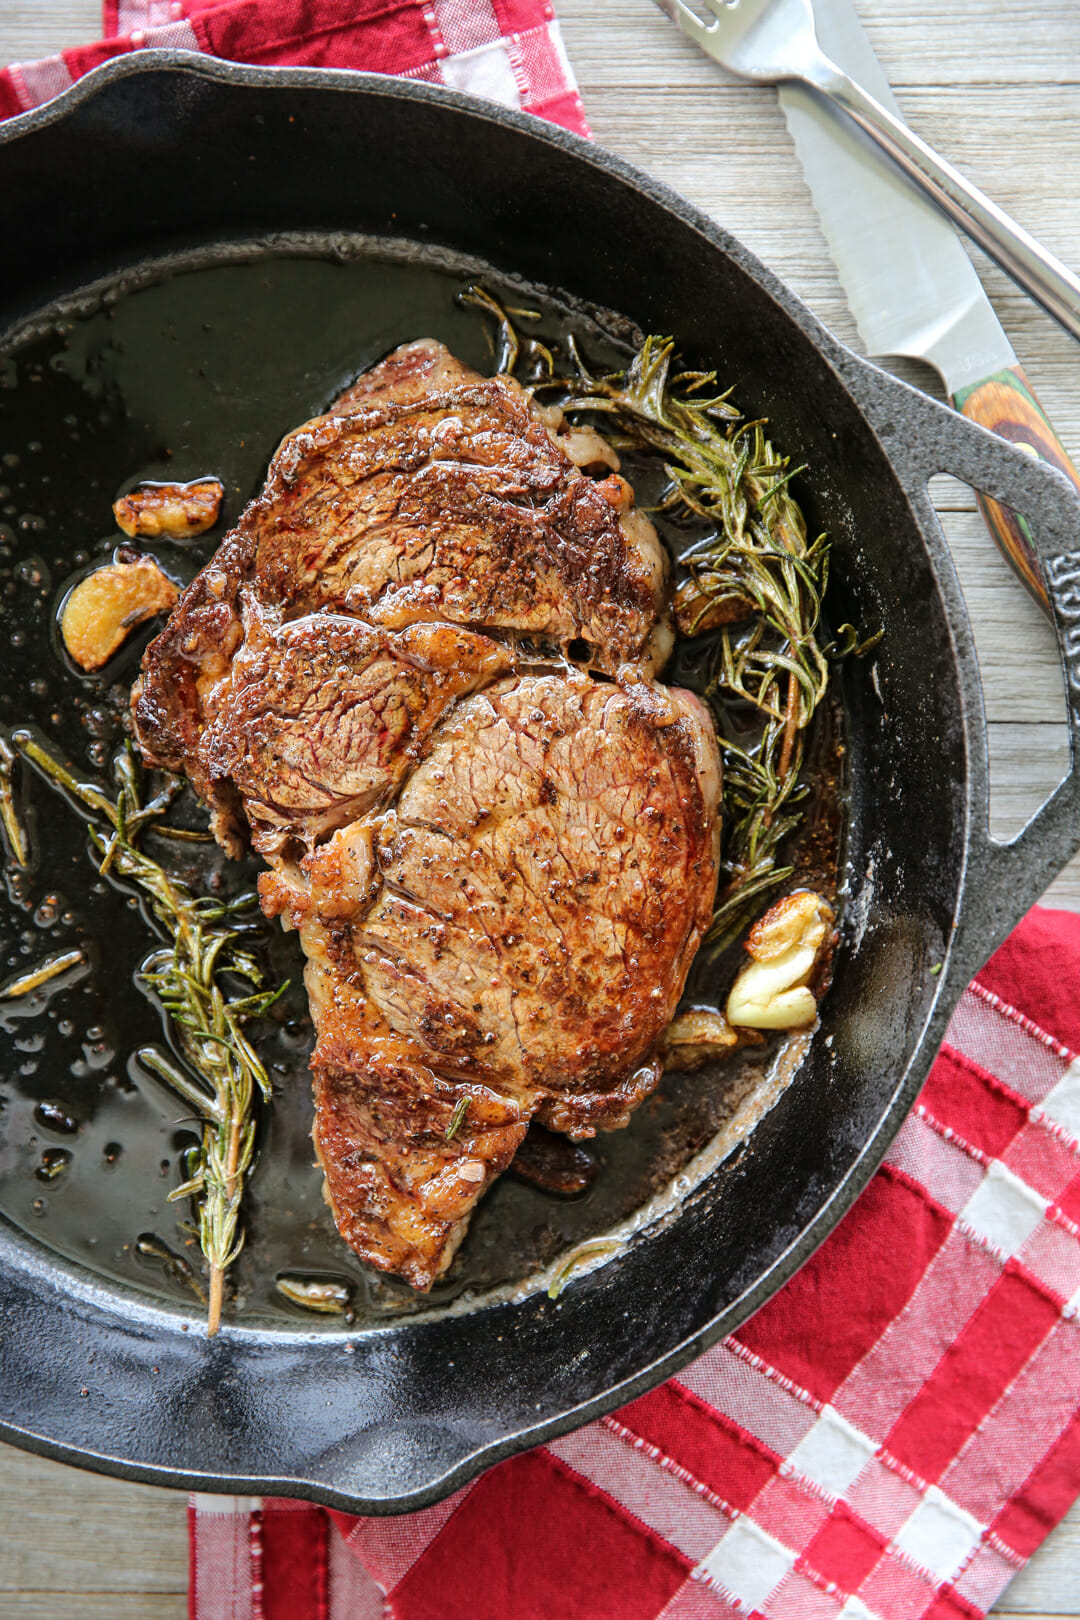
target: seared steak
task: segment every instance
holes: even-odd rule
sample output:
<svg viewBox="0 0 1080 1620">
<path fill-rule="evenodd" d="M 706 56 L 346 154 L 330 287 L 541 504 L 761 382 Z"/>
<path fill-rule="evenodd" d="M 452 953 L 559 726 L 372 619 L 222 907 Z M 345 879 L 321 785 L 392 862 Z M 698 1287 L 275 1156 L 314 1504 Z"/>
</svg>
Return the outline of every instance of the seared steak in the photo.
<svg viewBox="0 0 1080 1620">
<path fill-rule="evenodd" d="M 450 701 L 513 667 L 509 650 L 489 638 L 448 625 L 417 624 L 400 631 L 384 631 L 347 616 L 314 613 L 276 626 L 262 638 L 249 634 L 233 661 L 228 701 L 218 704 L 200 739 L 199 757 L 213 783 L 226 781 L 240 793 L 254 846 L 266 856 L 278 853 L 287 839 L 299 840 L 306 848 L 388 798 Z"/>
<path fill-rule="evenodd" d="M 659 1078 L 656 1051 L 711 913 L 716 877 L 720 767 L 711 724 L 696 699 L 651 680 L 668 642 L 660 544 L 619 477 L 588 478 L 573 459 L 607 470 L 611 452 L 594 434 L 570 434 L 506 378 L 478 379 L 434 343 L 408 345 L 359 380 L 328 415 L 289 435 L 273 459 L 266 488 L 180 600 L 166 629 L 148 650 L 133 712 L 145 756 L 186 772 L 213 808 L 216 835 L 235 852 L 247 833 L 272 866 L 259 882 L 265 909 L 300 931 L 315 1022 L 315 1143 L 338 1228 L 362 1256 L 424 1288 L 447 1267 L 479 1194 L 509 1164 L 532 1118 L 577 1138 L 622 1125 Z"/>
<path fill-rule="evenodd" d="M 423 1288 L 445 1267 L 463 1230 L 462 1217 L 513 1156 L 531 1117 L 578 1138 L 620 1126 L 657 1081 L 656 1041 L 673 1015 L 690 962 L 709 920 L 715 886 L 717 765 L 712 728 L 694 698 L 643 682 L 621 689 L 576 674 L 511 677 L 460 703 L 435 735 L 391 812 L 339 832 L 293 871 L 283 867 L 259 880 L 266 909 L 284 913 L 300 930 L 316 1030 L 316 1144 L 339 1228 L 354 1248 Z M 447 1140 L 452 1120 L 467 1102 L 458 1130 Z"/>
<path fill-rule="evenodd" d="M 231 703 L 235 656 L 252 641 L 257 653 L 274 626 L 313 612 L 350 615 L 389 630 L 434 621 L 514 633 L 552 651 L 583 641 L 595 666 L 616 675 L 625 665 L 642 672 L 663 661 L 670 646 L 663 553 L 651 524 L 633 510 L 630 488 L 617 474 L 599 482 L 582 474 L 519 385 L 503 377 L 483 379 L 461 366 L 438 344 L 421 342 L 397 351 L 342 396 L 340 411 L 311 421 L 287 436 L 271 461 L 266 486 L 185 593 L 145 664 L 135 715 L 147 758 L 187 774 L 220 814 L 215 828 L 239 852 L 234 801 L 201 748 L 207 723 Z"/>
</svg>

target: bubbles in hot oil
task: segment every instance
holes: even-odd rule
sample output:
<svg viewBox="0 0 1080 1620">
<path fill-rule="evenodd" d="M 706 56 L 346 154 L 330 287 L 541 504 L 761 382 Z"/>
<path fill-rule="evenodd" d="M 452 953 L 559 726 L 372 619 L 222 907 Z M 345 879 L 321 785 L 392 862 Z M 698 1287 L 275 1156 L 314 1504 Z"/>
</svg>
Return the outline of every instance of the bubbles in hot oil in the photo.
<svg viewBox="0 0 1080 1620">
<path fill-rule="evenodd" d="M 43 1100 L 36 1105 L 33 1116 L 39 1125 L 58 1134 L 73 1135 L 79 1131 L 79 1122 L 66 1109 L 61 1103 L 51 1100 Z"/>
<path fill-rule="evenodd" d="M 75 920 L 71 913 L 67 913 L 61 918 L 60 909 L 63 904 L 62 896 L 56 893 L 48 893 L 34 912 L 34 922 L 39 928 L 46 929 L 54 927 L 57 923 L 62 921 L 68 925 Z"/>
<path fill-rule="evenodd" d="M 48 1148 L 42 1153 L 40 1162 L 35 1171 L 36 1176 L 40 1181 L 51 1182 L 57 1180 L 66 1170 L 71 1162 L 73 1156 L 70 1150 L 63 1148 Z"/>
<path fill-rule="evenodd" d="M 109 740 L 114 736 L 116 729 L 116 723 L 114 715 L 107 709 L 103 707 L 91 707 L 83 715 L 82 722 L 92 737 L 98 739 Z"/>
<path fill-rule="evenodd" d="M 14 567 L 14 576 L 19 582 L 35 589 L 48 590 L 51 586 L 51 574 L 47 564 L 39 555 L 31 554 L 22 558 Z M 20 527 L 25 527 L 27 519 L 20 519 Z"/>
<path fill-rule="evenodd" d="M 291 1051 L 298 1051 L 302 1049 L 310 1042 L 312 1034 L 312 1026 L 309 1019 L 292 1019 L 279 1028 L 279 1037 L 283 1045 Z"/>
<path fill-rule="evenodd" d="M 110 1066 L 116 1057 L 116 1050 L 102 1026 L 92 1025 L 86 1029 L 82 1044 L 83 1057 L 72 1062 L 71 1071 L 74 1076 L 81 1079 L 92 1073 L 102 1071 Z"/>
</svg>

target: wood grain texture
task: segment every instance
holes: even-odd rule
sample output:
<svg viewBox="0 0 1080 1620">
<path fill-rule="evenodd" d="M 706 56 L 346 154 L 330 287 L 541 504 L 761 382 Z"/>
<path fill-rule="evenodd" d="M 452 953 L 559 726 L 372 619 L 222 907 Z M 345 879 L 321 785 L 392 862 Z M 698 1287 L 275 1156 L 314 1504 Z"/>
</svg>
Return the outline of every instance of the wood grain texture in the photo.
<svg viewBox="0 0 1080 1620">
<path fill-rule="evenodd" d="M 173 1594 L 105 1593 L 85 1594 L 48 1588 L 3 1595 L 2 1620 L 186 1620 L 188 1613 L 187 1597 L 183 1591 Z"/>
<path fill-rule="evenodd" d="M 64 1594 L 77 1594 L 88 1605 L 77 1612 L 88 1620 L 97 1615 L 145 1615 L 151 1620 L 183 1615 L 187 1580 L 186 1496 L 180 1493 L 95 1475 L 0 1445 L 0 1618 L 8 1620 L 33 1612 L 38 1620 L 58 1620 L 77 1613 Z M 50 1601 L 34 1610 L 28 1606 L 32 1596 L 48 1589 Z"/>
<path fill-rule="evenodd" d="M 559 0 L 564 33 L 597 139 L 674 186 L 744 241 L 801 295 L 841 340 L 858 349 L 858 340 L 772 90 L 737 82 L 705 61 L 646 0 Z M 1067 263 L 1080 267 L 1080 211 L 1075 204 L 1080 160 L 1080 7 L 1072 0 L 1030 0 L 1022 11 L 993 0 L 857 0 L 865 25 L 910 123 Z M 179 1620 L 185 1613 L 186 1549 L 184 1500 L 178 1495 L 85 1474 L 0 1446 L 0 1618 L 7 1620 Z M 932 486 L 971 614 L 985 687 L 993 772 L 992 828 L 999 838 L 1013 834 L 1059 780 L 1066 764 L 1061 676 L 1050 628 L 989 540 L 970 489 L 942 478 Z M 1080 451 L 1080 373 L 1076 345 L 1026 299 L 999 270 L 973 251 L 979 273 L 1047 413 L 1073 460 Z M 1077 1506 L 1005 1593 L 995 1611 L 1002 1617 L 1080 1620 L 1080 1510 Z M 0 59 L 26 61 L 99 32 L 98 0 L 0 0 Z M 1080 909 L 1080 860 L 1049 889 L 1046 902 Z M 942 397 L 938 382 L 926 368 L 899 362 L 893 370 Z"/>
</svg>

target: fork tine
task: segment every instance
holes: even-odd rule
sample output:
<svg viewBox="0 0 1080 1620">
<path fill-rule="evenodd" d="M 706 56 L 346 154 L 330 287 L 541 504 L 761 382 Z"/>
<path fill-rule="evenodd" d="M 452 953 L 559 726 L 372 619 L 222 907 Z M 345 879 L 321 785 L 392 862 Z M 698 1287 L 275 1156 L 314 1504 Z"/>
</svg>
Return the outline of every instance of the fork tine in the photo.
<svg viewBox="0 0 1080 1620">
<path fill-rule="evenodd" d="M 656 5 L 689 36 L 702 50 L 709 51 L 712 28 L 702 23 L 692 9 L 681 0 L 655 0 Z"/>
<path fill-rule="evenodd" d="M 740 0 L 702 0 L 702 2 L 712 14 L 716 17 L 719 22 L 731 21 L 734 13 L 738 10 Z"/>
</svg>

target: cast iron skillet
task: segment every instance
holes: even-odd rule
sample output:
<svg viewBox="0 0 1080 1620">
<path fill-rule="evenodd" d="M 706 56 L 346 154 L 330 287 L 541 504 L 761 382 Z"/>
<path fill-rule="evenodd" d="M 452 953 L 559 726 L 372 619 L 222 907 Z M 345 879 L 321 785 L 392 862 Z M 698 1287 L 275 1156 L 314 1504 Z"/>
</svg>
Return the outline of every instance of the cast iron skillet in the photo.
<svg viewBox="0 0 1080 1620">
<path fill-rule="evenodd" d="M 173 1487 L 302 1495 L 357 1512 L 394 1512 L 429 1504 L 495 1460 L 594 1418 L 654 1385 L 745 1319 L 812 1253 L 867 1182 L 917 1094 L 963 985 L 1080 843 L 1080 505 L 1063 478 L 853 356 L 746 249 L 659 184 L 566 132 L 438 89 L 355 74 L 245 68 L 180 54 L 150 53 L 106 65 L 47 108 L 14 120 L 0 131 L 0 176 L 8 249 L 0 258 L 0 319 L 5 327 L 51 297 L 117 267 L 202 243 L 296 231 L 365 232 L 442 245 L 628 315 L 645 330 L 677 333 L 688 363 L 718 364 L 748 413 L 770 417 L 775 440 L 814 469 L 810 521 L 834 534 L 833 621 L 885 626 L 873 683 L 865 664 L 849 670 L 845 931 L 820 1031 L 798 1077 L 749 1140 L 687 1198 L 676 1217 L 642 1232 L 618 1258 L 578 1280 L 554 1303 L 541 1290 L 358 1333 L 226 1327 L 214 1341 L 180 1330 L 181 1314 L 61 1260 L 11 1227 L 0 1230 L 0 1381 L 5 1439 L 68 1461 Z M 957 581 L 926 491 L 928 476 L 947 470 L 1033 517 L 1057 618 L 1070 702 L 1072 772 L 1048 804 L 1007 848 L 987 838 L 988 756 L 975 653 Z"/>
</svg>

